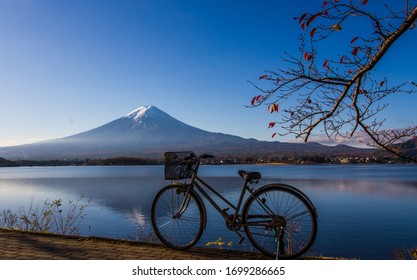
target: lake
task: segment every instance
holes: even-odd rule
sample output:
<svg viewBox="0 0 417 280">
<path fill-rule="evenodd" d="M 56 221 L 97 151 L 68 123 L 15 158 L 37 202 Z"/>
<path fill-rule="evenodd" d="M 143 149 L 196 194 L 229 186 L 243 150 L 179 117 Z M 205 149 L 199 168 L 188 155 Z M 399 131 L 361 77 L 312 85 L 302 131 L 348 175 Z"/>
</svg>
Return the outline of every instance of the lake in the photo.
<svg viewBox="0 0 417 280">
<path fill-rule="evenodd" d="M 318 211 L 318 232 L 316 240 L 309 254 L 360 259 L 393 259 L 400 250 L 406 250 L 417 246 L 417 165 L 224 165 L 220 166 L 202 165 L 199 174 L 230 200 L 236 203 L 243 181 L 236 173 L 240 169 L 262 172 L 263 177 L 258 186 L 274 182 L 284 183 L 297 187 L 310 197 Z M 154 235 L 150 222 L 150 210 L 153 198 L 160 188 L 168 184 L 163 178 L 164 166 L 99 166 L 95 167 L 34 167 L 0 168 L 0 211 L 10 209 L 16 212 L 23 207 L 27 209 L 31 205 L 42 205 L 45 200 L 62 199 L 64 203 L 69 200 L 76 201 L 82 196 L 91 200 L 86 210 L 86 215 L 80 226 L 81 234 L 95 236 L 136 240 L 152 240 Z M 211 205 L 205 204 L 208 211 L 208 225 L 197 246 L 203 246 L 221 237 L 224 242 L 232 242 L 232 246 L 224 245 L 222 247 L 244 250 L 252 250 L 251 244 L 246 240 L 240 245 L 235 245 L 239 239 L 234 233 L 227 230 L 224 222 Z"/>
</svg>

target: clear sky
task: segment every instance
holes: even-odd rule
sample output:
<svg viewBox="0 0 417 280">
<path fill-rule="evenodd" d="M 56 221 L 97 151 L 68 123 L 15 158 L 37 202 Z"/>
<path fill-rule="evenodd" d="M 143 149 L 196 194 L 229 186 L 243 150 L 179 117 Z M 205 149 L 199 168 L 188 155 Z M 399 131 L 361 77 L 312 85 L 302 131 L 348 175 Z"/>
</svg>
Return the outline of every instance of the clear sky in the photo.
<svg viewBox="0 0 417 280">
<path fill-rule="evenodd" d="M 277 1 L 167 0 L 108 1 L 104 0 L 0 0 L 0 146 L 12 145 L 68 136 L 91 129 L 120 117 L 141 106 L 154 105 L 181 121 L 208 131 L 228 133 L 244 137 L 272 141 L 268 123 L 274 119 L 265 108 L 249 109 L 245 107 L 258 92 L 247 80 L 256 82 L 265 70 L 279 68 L 285 51 L 297 54 L 300 27 L 293 17 L 320 8 L 322 1 Z M 394 46 L 393 50 L 381 63 L 382 75 L 403 81 L 417 80 L 416 62 L 417 30 L 412 30 Z M 402 127 L 417 124 L 417 96 L 395 96 L 389 99 L 390 107 L 386 112 L 387 126 Z M 279 141 L 291 141 L 291 138 L 273 138 Z"/>
</svg>

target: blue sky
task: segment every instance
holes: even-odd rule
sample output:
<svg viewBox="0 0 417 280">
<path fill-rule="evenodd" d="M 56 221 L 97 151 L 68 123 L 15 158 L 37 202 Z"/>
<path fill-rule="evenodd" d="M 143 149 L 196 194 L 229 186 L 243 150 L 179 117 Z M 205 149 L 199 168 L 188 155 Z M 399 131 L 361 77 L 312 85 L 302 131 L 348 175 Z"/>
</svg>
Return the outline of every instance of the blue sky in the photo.
<svg viewBox="0 0 417 280">
<path fill-rule="evenodd" d="M 278 117 L 268 114 L 266 108 L 249 109 L 245 107 L 258 92 L 247 80 L 256 82 L 266 69 L 273 70 L 281 66 L 285 50 L 297 55 L 298 39 L 301 29 L 293 17 L 320 8 L 322 1 L 179 1 L 138 1 L 73 0 L 69 1 L 39 0 L 0 0 L 0 146 L 12 145 L 68 136 L 91 129 L 120 117 L 141 106 L 154 105 L 183 122 L 210 131 L 227 133 L 249 138 L 272 141 L 267 125 Z M 380 75 L 401 81 L 417 80 L 416 60 L 417 32 L 413 30 L 398 42 L 380 65 Z M 389 98 L 390 107 L 384 112 L 389 127 L 402 127 L 417 124 L 416 97 L 402 95 Z M 292 138 L 273 138 L 279 141 L 292 141 Z"/>
</svg>

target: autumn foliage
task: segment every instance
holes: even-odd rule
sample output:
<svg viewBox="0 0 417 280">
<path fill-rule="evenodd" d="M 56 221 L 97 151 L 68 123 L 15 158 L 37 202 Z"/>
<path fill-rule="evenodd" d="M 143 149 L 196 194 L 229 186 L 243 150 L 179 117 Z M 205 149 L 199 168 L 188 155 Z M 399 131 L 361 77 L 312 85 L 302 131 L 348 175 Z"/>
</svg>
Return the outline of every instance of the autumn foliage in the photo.
<svg viewBox="0 0 417 280">
<path fill-rule="evenodd" d="M 394 93 L 417 93 L 416 81 L 407 81 L 397 84 L 377 75 L 375 68 L 394 43 L 405 33 L 415 28 L 417 16 L 417 4 L 407 0 L 403 0 L 404 4 L 399 11 L 380 1 L 373 2 L 373 8 L 381 6 L 372 11 L 368 0 L 335 0 L 319 3 L 316 12 L 306 12 L 294 19 L 300 28 L 300 35 L 299 55 L 287 54 L 284 59 L 286 66 L 275 71 L 267 71 L 259 77 L 257 84 L 252 83 L 259 92 L 251 101 L 251 107 L 257 107 L 266 103 L 269 113 L 274 113 L 274 121 L 269 123 L 268 128 L 277 130 L 271 136 L 293 134 L 307 142 L 314 130 L 324 131 L 330 139 L 349 138 L 360 132 L 368 136 L 367 144 L 384 149 L 401 157 L 407 157 L 403 152 L 401 144 L 416 136 L 417 126 L 398 129 L 388 129 L 384 127 L 384 120 L 380 120 L 379 113 L 388 105 L 384 102 L 386 97 Z M 340 52 L 333 56 L 329 56 L 329 47 L 337 47 Z M 358 21 L 367 28 L 356 29 L 348 28 Z M 271 87 L 267 89 L 256 84 L 265 85 L 265 81 L 270 82 Z M 346 38 L 345 42 L 339 38 Z M 399 7 L 397 2 L 395 7 Z"/>
</svg>

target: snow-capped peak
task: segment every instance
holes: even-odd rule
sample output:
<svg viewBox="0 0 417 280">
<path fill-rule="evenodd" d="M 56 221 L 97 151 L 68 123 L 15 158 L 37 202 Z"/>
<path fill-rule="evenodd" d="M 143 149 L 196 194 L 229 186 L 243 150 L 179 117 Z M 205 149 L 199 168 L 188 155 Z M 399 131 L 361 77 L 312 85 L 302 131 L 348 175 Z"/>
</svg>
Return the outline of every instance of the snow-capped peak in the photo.
<svg viewBox="0 0 417 280">
<path fill-rule="evenodd" d="M 143 116 L 147 113 L 146 112 L 152 108 L 156 108 L 153 106 L 142 106 L 126 115 L 125 114 L 125 118 L 130 118 L 135 120 L 136 121 L 137 121 Z"/>
<path fill-rule="evenodd" d="M 142 128 L 161 127 L 176 127 L 179 125 L 184 125 L 183 123 L 177 120 L 161 110 L 154 106 L 142 106 L 126 115 L 122 118 L 132 120 L 138 125 Z"/>
</svg>

